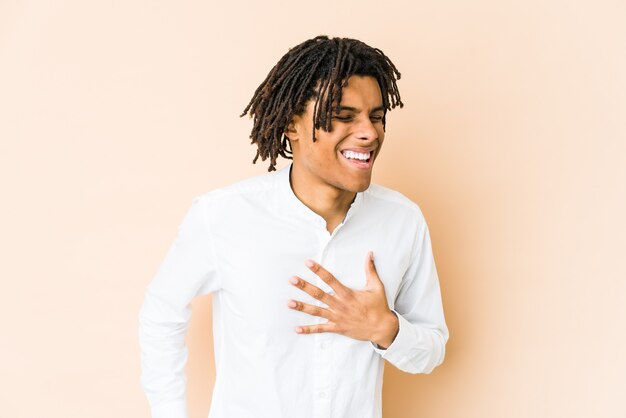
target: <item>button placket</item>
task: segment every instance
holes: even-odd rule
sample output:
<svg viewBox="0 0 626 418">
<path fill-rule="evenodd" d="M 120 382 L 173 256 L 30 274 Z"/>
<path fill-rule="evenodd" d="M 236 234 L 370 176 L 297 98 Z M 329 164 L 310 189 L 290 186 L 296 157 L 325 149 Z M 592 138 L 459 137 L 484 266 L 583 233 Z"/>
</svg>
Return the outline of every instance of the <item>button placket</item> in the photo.
<svg viewBox="0 0 626 418">
<path fill-rule="evenodd" d="M 330 417 L 332 370 L 332 350 L 330 350 L 330 337 L 329 333 L 317 333 L 315 336 L 315 343 L 314 356 L 315 360 L 314 385 L 313 399 L 314 403 L 314 418 L 326 418 Z"/>
<path fill-rule="evenodd" d="M 315 355 L 315 377 L 313 399 L 314 397 L 314 418 L 326 418 L 330 417 L 331 394 L 332 362 L 330 346 L 331 337 L 331 333 L 314 333 Z M 331 235 L 326 229 L 325 221 L 320 227 L 318 234 L 319 244 L 319 264 L 325 267 L 327 261 L 329 247 L 332 241 L 334 234 Z M 315 285 L 327 292 L 333 291 L 318 275 Z M 318 317 L 316 323 L 321 324 L 327 322 L 326 318 Z M 324 303 L 318 300 L 315 305 L 325 307 Z"/>
<path fill-rule="evenodd" d="M 326 256 L 328 252 L 328 248 L 330 244 L 332 239 L 332 235 L 326 230 L 324 225 L 323 231 L 319 231 L 318 239 L 319 241 L 319 253 L 320 255 L 319 260 L 319 264 L 325 267 L 326 260 Z M 326 292 L 333 291 L 320 277 L 316 275 L 316 281 L 315 285 Z M 324 304 L 320 301 L 316 301 L 316 306 L 323 306 Z M 319 320 L 318 323 L 322 323 Z"/>
</svg>

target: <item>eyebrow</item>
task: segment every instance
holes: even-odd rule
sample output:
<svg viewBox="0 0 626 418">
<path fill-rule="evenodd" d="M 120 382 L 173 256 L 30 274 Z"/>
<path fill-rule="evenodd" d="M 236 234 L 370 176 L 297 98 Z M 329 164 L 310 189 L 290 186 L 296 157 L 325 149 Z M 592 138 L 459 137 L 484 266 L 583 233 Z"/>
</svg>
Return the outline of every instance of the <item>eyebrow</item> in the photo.
<svg viewBox="0 0 626 418">
<path fill-rule="evenodd" d="M 357 112 L 360 110 L 359 109 L 354 107 L 348 106 L 343 106 L 339 105 L 341 106 L 336 106 L 333 111 L 339 112 L 345 110 L 350 111 Z M 385 107 L 381 105 L 373 109 L 372 108 L 372 112 L 381 111 L 385 111 Z"/>
</svg>

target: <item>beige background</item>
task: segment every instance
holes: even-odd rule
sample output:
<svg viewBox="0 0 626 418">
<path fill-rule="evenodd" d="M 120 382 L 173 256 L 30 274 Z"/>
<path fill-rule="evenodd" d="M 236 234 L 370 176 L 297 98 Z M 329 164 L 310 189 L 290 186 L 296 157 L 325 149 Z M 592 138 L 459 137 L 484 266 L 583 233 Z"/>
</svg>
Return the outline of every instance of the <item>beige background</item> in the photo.
<svg viewBox="0 0 626 418">
<path fill-rule="evenodd" d="M 419 203 L 430 225 L 450 334 L 445 363 L 430 375 L 409 375 L 387 366 L 384 389 L 385 418 L 626 417 L 625 247 L 626 83 L 626 6 L 623 1 L 423 1 L 212 2 L 116 1 L 5 1 L 0 1 L 0 211 L 1 296 L 0 416 L 15 418 L 148 417 L 148 407 L 139 384 L 137 316 L 144 292 L 194 195 L 266 171 L 266 163 L 251 165 L 254 152 L 248 138 L 251 120 L 238 117 L 258 85 L 287 48 L 318 34 L 355 37 L 384 50 L 403 73 L 399 85 L 406 107 L 390 113 L 385 147 L 375 171 L 375 182 L 397 189 Z M 196 299 L 189 337 L 189 397 L 191 418 L 207 417 L 214 375 L 210 323 L 210 297 Z"/>
</svg>

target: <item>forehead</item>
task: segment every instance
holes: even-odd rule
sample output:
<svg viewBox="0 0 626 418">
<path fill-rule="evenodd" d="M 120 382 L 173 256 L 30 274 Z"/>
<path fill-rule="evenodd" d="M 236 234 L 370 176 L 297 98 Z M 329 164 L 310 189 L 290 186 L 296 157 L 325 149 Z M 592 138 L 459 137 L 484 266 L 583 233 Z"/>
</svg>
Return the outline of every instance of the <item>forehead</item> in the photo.
<svg viewBox="0 0 626 418">
<path fill-rule="evenodd" d="M 349 77 L 346 85 L 342 89 L 340 103 L 337 103 L 337 96 L 335 96 L 332 106 L 334 111 L 339 111 L 343 109 L 350 111 L 376 111 L 380 110 L 386 112 L 379 83 L 375 77 L 371 76 L 354 75 Z M 314 113 L 315 104 L 319 96 L 319 82 L 312 96 L 305 105 L 305 113 Z M 325 90 L 323 98 L 319 99 L 320 108 L 324 102 L 329 90 Z"/>
<path fill-rule="evenodd" d="M 346 86 L 342 90 L 341 106 L 346 106 L 357 107 L 357 105 L 371 108 L 383 106 L 382 95 L 380 87 L 377 80 L 372 76 L 362 76 L 354 75 L 349 78 Z"/>
</svg>

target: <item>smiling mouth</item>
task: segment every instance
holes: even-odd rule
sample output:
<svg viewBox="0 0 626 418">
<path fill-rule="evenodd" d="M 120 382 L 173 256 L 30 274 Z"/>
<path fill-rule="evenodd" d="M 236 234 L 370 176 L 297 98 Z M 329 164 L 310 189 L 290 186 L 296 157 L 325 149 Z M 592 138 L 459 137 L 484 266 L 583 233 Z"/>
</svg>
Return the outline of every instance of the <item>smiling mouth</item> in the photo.
<svg viewBox="0 0 626 418">
<path fill-rule="evenodd" d="M 357 152 L 348 150 L 345 150 L 340 152 L 345 160 L 353 166 L 359 168 L 370 168 L 372 165 L 372 161 L 373 151 L 365 152 L 366 153 L 361 152 Z"/>
</svg>

